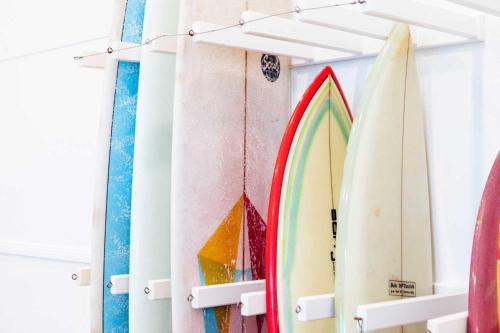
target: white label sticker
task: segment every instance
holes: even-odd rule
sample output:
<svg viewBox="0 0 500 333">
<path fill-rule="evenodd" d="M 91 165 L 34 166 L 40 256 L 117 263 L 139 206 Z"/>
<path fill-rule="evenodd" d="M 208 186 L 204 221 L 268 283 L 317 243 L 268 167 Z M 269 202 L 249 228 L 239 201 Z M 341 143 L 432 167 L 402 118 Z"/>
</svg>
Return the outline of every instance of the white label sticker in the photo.
<svg viewBox="0 0 500 333">
<path fill-rule="evenodd" d="M 395 280 L 389 280 L 389 295 L 392 296 L 414 297 L 416 297 L 416 282 L 401 281 Z"/>
</svg>

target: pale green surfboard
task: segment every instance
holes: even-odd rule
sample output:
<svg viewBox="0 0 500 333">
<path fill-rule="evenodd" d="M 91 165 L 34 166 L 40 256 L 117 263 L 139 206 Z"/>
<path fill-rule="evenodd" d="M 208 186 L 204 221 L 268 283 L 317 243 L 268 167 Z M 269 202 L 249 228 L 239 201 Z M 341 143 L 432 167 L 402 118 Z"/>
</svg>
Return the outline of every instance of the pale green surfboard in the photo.
<svg viewBox="0 0 500 333">
<path fill-rule="evenodd" d="M 141 53 L 141 63 L 137 107 L 132 192 L 131 219 L 129 313 L 129 330 L 133 333 L 162 333 L 171 332 L 171 300 L 148 300 L 145 290 L 148 280 L 170 278 L 170 179 L 172 116 L 175 75 L 175 55 L 152 52 L 143 46 Z M 179 0 L 147 0 L 144 20 L 143 41 L 152 36 L 152 32 L 175 33 L 177 29 L 178 11 Z"/>
</svg>

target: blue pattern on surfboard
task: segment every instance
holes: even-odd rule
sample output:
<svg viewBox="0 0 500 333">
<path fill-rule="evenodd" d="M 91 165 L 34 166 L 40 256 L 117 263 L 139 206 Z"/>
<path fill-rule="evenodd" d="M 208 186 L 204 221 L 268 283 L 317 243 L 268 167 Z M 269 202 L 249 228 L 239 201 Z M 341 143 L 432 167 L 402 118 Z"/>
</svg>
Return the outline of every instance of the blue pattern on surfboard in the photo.
<svg viewBox="0 0 500 333">
<path fill-rule="evenodd" d="M 129 331 L 128 314 L 128 295 L 111 295 L 108 285 L 111 275 L 129 274 L 130 244 L 130 221 L 132 178 L 134 151 L 136 111 L 140 65 L 137 63 L 119 62 L 118 66 L 114 102 L 109 160 L 106 214 L 104 266 L 103 317 L 103 333 L 125 333 Z M 144 15 L 145 0 L 128 0 L 125 15 L 122 37 L 123 42 L 140 43 L 142 38 L 142 30 Z"/>
</svg>

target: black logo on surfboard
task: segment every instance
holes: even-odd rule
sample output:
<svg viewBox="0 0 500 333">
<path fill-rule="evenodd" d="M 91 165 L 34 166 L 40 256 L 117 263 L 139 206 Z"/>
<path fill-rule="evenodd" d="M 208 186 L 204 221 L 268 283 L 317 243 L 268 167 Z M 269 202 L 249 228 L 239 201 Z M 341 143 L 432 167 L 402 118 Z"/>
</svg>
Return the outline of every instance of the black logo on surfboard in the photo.
<svg viewBox="0 0 500 333">
<path fill-rule="evenodd" d="M 332 209 L 331 212 L 332 226 L 333 246 L 333 251 L 331 251 L 330 256 L 331 261 L 332 261 L 334 275 L 336 272 L 336 248 L 337 228 L 337 214 L 336 209 Z"/>
<path fill-rule="evenodd" d="M 271 82 L 275 82 L 279 77 L 280 73 L 280 62 L 278 57 L 274 55 L 264 54 L 263 54 L 261 58 L 261 69 L 264 76 L 267 80 Z"/>
</svg>

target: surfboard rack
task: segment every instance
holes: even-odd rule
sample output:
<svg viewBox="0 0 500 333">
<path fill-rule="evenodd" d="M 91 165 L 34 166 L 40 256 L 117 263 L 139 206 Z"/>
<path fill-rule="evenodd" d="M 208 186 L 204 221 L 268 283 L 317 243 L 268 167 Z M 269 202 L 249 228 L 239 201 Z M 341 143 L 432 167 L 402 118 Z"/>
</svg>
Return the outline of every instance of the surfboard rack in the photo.
<svg viewBox="0 0 500 333">
<path fill-rule="evenodd" d="M 76 272 L 72 274 L 71 279 L 75 282 L 77 286 L 90 286 L 91 282 L 91 269 L 88 267 L 82 267 L 84 268 L 79 268 Z"/>
<path fill-rule="evenodd" d="M 149 280 L 146 287 L 144 288 L 144 292 L 149 300 L 163 300 L 171 298 L 171 279 L 156 279 L 154 280 Z M 110 277 L 110 281 L 107 285 L 112 295 L 120 295 L 129 293 L 129 274 L 123 274 L 121 275 L 113 275 Z M 82 268 L 72 275 L 72 279 L 80 286 L 86 286 L 90 285 L 90 268 Z"/>
<path fill-rule="evenodd" d="M 335 294 L 324 294 L 326 295 L 321 295 L 302 297 L 298 298 L 296 311 L 298 320 L 304 322 L 335 317 Z M 243 293 L 240 300 L 241 308 L 241 316 L 252 316 L 266 314 L 266 291 L 259 291 L 257 292 Z"/>
<path fill-rule="evenodd" d="M 325 3 L 315 0 L 297 0 L 296 13 L 292 15 L 277 16 L 247 10 L 241 14 L 240 24 L 223 30 L 221 25 L 205 22 L 195 22 L 192 27 L 194 33 L 193 42 L 209 44 L 291 57 L 294 65 L 310 64 L 376 55 L 380 50 L 395 22 L 403 22 L 411 25 L 416 48 L 436 47 L 484 41 L 484 15 L 465 7 L 465 13 L 450 10 L 416 0 L 359 0 L 357 4 L 353 4 L 337 7 L 324 8 Z M 498 5 L 491 0 L 483 0 L 479 2 L 491 2 L 491 9 L 484 7 L 489 12 L 493 12 Z M 471 0 L 448 0 L 457 3 L 476 2 Z M 307 10 L 307 9 L 322 7 L 321 9 Z"/>
<path fill-rule="evenodd" d="M 358 306 L 357 311 L 357 315 L 358 325 L 363 332 L 382 329 L 423 322 L 436 318 L 465 311 L 468 303 L 468 293 L 454 294 L 441 294 L 404 299 L 400 300 L 369 304 Z"/>
<path fill-rule="evenodd" d="M 107 285 L 110 290 L 110 294 L 115 295 L 128 294 L 129 290 L 129 275 L 127 274 L 124 274 L 120 275 L 112 275 L 110 278 L 110 283 Z"/>
<path fill-rule="evenodd" d="M 82 58 L 78 60 L 78 64 L 80 67 L 87 68 L 104 69 L 106 64 L 107 56 L 109 55 L 105 54 L 100 54 L 96 55 L 92 55 L 95 54 L 99 52 L 97 51 L 92 51 L 86 50 L 82 52 Z M 94 56 L 88 56 L 90 55 Z"/>
<path fill-rule="evenodd" d="M 193 287 L 191 293 L 188 297 L 188 301 L 190 301 L 192 308 L 197 309 L 211 308 L 220 306 L 240 304 L 241 296 L 243 294 L 252 292 L 265 291 L 265 280 L 257 280 L 253 281 L 250 281 L 204 286 Z"/>
<path fill-rule="evenodd" d="M 107 62 L 110 56 L 114 60 L 118 61 L 133 62 L 137 63 L 140 62 L 141 54 L 141 48 L 137 46 L 140 44 L 121 42 L 111 42 L 109 51 L 112 53 L 102 53 L 102 50 L 98 51 L 86 51 L 82 52 L 82 58 L 77 60 L 80 67 L 89 68 L 96 68 L 101 69 L 105 68 Z M 113 52 L 113 50 L 118 50 L 120 51 Z M 160 45 L 163 47 L 163 44 Z"/>
<path fill-rule="evenodd" d="M 452 294 L 442 294 L 412 298 L 394 301 L 362 305 L 357 308 L 357 318 L 360 330 L 364 332 L 416 323 L 429 320 L 429 328 L 432 333 L 457 333 L 456 327 L 466 327 L 466 318 L 460 312 L 467 308 L 467 293 L 454 293 Z M 296 312 L 299 320 L 304 322 L 335 317 L 335 294 L 330 294 L 302 297 L 298 299 Z M 241 312 L 243 316 L 248 316 L 265 314 L 265 291 L 241 295 Z M 431 319 L 449 315 L 450 316 L 434 320 Z"/>
<path fill-rule="evenodd" d="M 153 52 L 169 54 L 175 54 L 176 52 L 177 38 L 169 37 L 163 37 L 167 33 L 157 32 L 152 32 L 146 41 L 151 41 L 150 43 L 146 43 L 149 45 L 149 51 Z"/>
<path fill-rule="evenodd" d="M 117 51 L 111 53 L 112 59 L 119 61 L 140 63 L 141 54 L 141 49 L 136 43 L 120 42 L 111 42 L 110 47 L 114 50 L 121 50 Z"/>
<path fill-rule="evenodd" d="M 298 320 L 304 322 L 323 319 L 331 318 L 335 317 L 335 294 L 324 294 L 326 295 L 321 295 L 302 297 L 298 298 L 296 311 Z M 266 291 L 257 291 L 259 292 L 243 293 L 241 296 L 241 316 L 252 316 L 266 314 Z"/>
<path fill-rule="evenodd" d="M 193 42 L 198 43 L 202 43 L 235 48 L 244 50 L 285 56 L 304 61 L 313 62 L 320 62 L 328 59 L 347 55 L 345 53 L 327 49 L 314 47 L 307 45 L 268 38 L 265 38 L 244 33 L 241 27 L 233 27 L 225 30 L 221 30 L 205 34 L 199 34 L 199 32 L 218 30 L 224 26 L 200 21 L 194 23 L 192 29 L 195 33 L 193 37 Z"/>
<path fill-rule="evenodd" d="M 429 333 L 467 333 L 467 326 L 468 312 L 461 312 L 458 313 L 442 317 L 430 320 L 428 322 L 427 328 Z"/>
<path fill-rule="evenodd" d="M 259 315 L 266 314 L 266 290 L 261 291 L 246 293 L 241 294 L 240 302 L 241 306 L 240 305 L 241 311 L 241 315 L 246 317 L 249 316 L 254 316 Z"/>
<path fill-rule="evenodd" d="M 144 291 L 147 295 L 149 300 L 163 300 L 171 298 L 171 279 L 156 279 L 154 280 L 149 280 L 146 287 Z"/>
<path fill-rule="evenodd" d="M 448 1 L 475 9 L 483 12 L 486 13 L 498 16 L 500 16 L 500 3 L 496 0 L 448 0 Z"/>
</svg>

